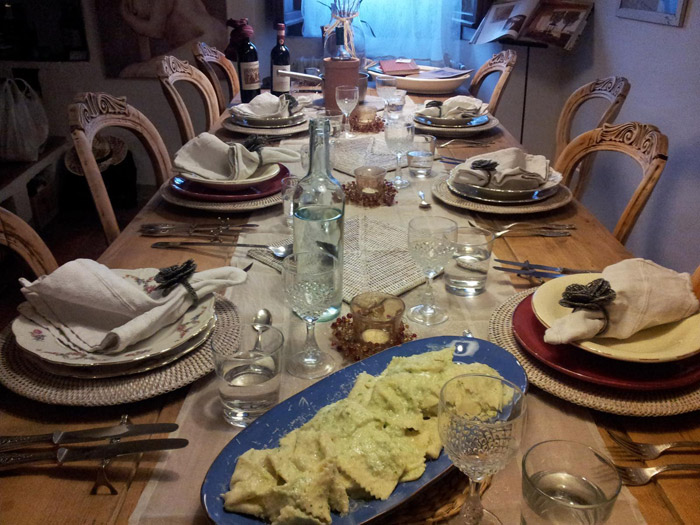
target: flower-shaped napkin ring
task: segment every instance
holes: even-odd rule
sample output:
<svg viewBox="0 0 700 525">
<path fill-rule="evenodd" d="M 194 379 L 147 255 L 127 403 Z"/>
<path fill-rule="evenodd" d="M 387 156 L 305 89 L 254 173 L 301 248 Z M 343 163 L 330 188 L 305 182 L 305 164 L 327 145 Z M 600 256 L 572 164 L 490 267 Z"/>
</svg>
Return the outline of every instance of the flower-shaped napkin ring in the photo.
<svg viewBox="0 0 700 525">
<path fill-rule="evenodd" d="M 616 296 L 616 292 L 612 289 L 609 282 L 605 279 L 599 278 L 585 285 L 577 284 L 573 284 L 566 287 L 559 304 L 565 307 L 571 308 L 575 311 L 582 309 L 596 311 L 600 311 L 603 315 L 604 325 L 596 335 L 603 335 L 609 326 L 609 315 L 605 306 L 614 300 Z"/>
<path fill-rule="evenodd" d="M 199 299 L 195 291 L 187 280 L 195 273 L 197 267 L 193 259 L 190 259 L 181 265 L 176 265 L 160 269 L 159 273 L 155 277 L 155 281 L 160 284 L 156 289 L 163 290 L 163 296 L 167 296 L 177 285 L 182 284 L 192 299 L 194 304 L 198 303 Z"/>
<path fill-rule="evenodd" d="M 489 179 L 486 185 L 487 186 L 490 184 L 493 173 L 496 169 L 498 165 L 498 162 L 492 160 L 486 159 L 479 159 L 471 162 L 471 169 L 480 170 L 486 171 L 488 175 Z"/>
</svg>

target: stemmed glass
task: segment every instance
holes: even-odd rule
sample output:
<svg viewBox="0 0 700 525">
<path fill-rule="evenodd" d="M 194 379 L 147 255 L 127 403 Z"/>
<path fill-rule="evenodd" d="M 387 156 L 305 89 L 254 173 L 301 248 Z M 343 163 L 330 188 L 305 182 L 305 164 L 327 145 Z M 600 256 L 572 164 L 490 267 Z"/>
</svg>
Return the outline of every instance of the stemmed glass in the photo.
<svg viewBox="0 0 700 525">
<path fill-rule="evenodd" d="M 402 178 L 401 173 L 401 156 L 409 150 L 413 143 L 415 132 L 414 124 L 401 121 L 387 121 L 385 124 L 385 141 L 389 150 L 395 154 L 397 159 L 396 172 L 394 179 L 391 183 L 398 189 L 404 188 L 410 185 L 409 181 Z"/>
<path fill-rule="evenodd" d="M 526 407 L 524 392 L 514 384 L 499 377 L 475 374 L 465 374 L 449 380 L 441 389 L 438 411 L 438 424 L 439 434 L 448 456 L 455 466 L 469 477 L 469 493 L 460 514 L 465 523 L 471 525 L 501 524 L 500 520 L 492 513 L 483 509 L 480 498 L 481 483 L 488 477 L 503 469 L 518 451 L 524 427 Z M 473 399 L 475 392 L 485 396 L 486 404 Z"/>
<path fill-rule="evenodd" d="M 411 219 L 408 225 L 408 248 L 412 257 L 425 273 L 428 278 L 427 287 L 424 293 L 423 303 L 409 309 L 408 318 L 416 322 L 429 326 L 439 324 L 447 320 L 448 316 L 445 310 L 435 305 L 435 299 L 433 294 L 432 281 L 435 276 L 442 271 L 452 256 L 453 250 L 452 244 L 457 240 L 457 222 L 447 218 L 430 216 L 422 216 Z"/>
<path fill-rule="evenodd" d="M 397 79 L 393 77 L 387 76 L 377 76 L 375 80 L 376 87 L 376 91 L 379 97 L 383 99 L 386 108 L 389 99 L 393 96 L 396 91 L 397 87 Z"/>
<path fill-rule="evenodd" d="M 302 348 L 295 351 L 287 360 L 287 371 L 294 376 L 309 379 L 325 376 L 335 368 L 336 362 L 332 355 L 320 349 L 315 336 L 315 323 L 329 308 L 341 304 L 342 296 L 341 267 L 336 257 L 323 250 L 315 252 L 300 252 L 286 257 L 283 262 L 283 274 L 286 297 L 294 313 L 306 322 L 306 339 Z"/>
<path fill-rule="evenodd" d="M 345 118 L 344 123 L 344 127 L 343 138 L 352 138 L 355 136 L 350 132 L 349 125 L 349 115 L 354 110 L 357 105 L 359 97 L 359 90 L 357 86 L 344 85 L 336 87 L 336 102 L 339 108 L 342 112 Z"/>
</svg>

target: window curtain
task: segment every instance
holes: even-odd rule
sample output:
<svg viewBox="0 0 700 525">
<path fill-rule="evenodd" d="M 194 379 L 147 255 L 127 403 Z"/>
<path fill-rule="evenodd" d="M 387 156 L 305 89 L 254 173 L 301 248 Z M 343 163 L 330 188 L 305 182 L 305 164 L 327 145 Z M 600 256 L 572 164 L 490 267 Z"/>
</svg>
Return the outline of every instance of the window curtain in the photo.
<svg viewBox="0 0 700 525">
<path fill-rule="evenodd" d="M 461 0 L 363 0 L 359 10 L 359 15 L 365 35 L 366 54 L 369 59 L 384 56 L 406 57 L 441 66 L 446 54 L 453 60 L 459 57 L 460 29 L 457 12 L 461 10 Z M 316 0 L 302 0 L 302 11 L 304 19 L 303 37 L 321 37 L 321 26 L 329 24 L 331 20 L 329 7 Z"/>
</svg>

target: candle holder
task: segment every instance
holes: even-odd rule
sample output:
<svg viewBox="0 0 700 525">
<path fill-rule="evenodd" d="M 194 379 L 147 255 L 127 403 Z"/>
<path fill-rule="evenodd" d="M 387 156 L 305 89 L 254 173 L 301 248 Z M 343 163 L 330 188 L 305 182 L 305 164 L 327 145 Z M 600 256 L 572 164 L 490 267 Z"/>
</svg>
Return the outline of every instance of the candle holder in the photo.
<svg viewBox="0 0 700 525">
<path fill-rule="evenodd" d="M 364 343 L 385 344 L 394 340 L 402 324 L 402 317 L 405 310 L 405 304 L 401 299 L 395 296 L 378 292 L 365 292 L 354 297 L 349 305 L 353 316 L 353 328 L 356 341 Z"/>
<path fill-rule="evenodd" d="M 385 190 L 385 186 L 384 182 L 386 173 L 386 169 L 379 167 L 367 166 L 363 166 L 354 170 L 355 180 L 357 187 L 359 191 L 370 196 L 381 197 Z"/>
</svg>

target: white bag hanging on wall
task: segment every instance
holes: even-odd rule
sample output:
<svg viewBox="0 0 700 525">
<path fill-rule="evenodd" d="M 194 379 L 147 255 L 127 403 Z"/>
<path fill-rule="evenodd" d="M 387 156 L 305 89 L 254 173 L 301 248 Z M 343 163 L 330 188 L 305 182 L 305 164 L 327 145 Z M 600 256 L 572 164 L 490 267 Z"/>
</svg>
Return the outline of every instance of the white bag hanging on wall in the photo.
<svg viewBox="0 0 700 525">
<path fill-rule="evenodd" d="M 48 138 L 49 128 L 47 116 L 38 95 L 27 82 L 21 79 L 5 79 L 0 89 L 0 161 L 36 161 L 41 147 Z"/>
</svg>

